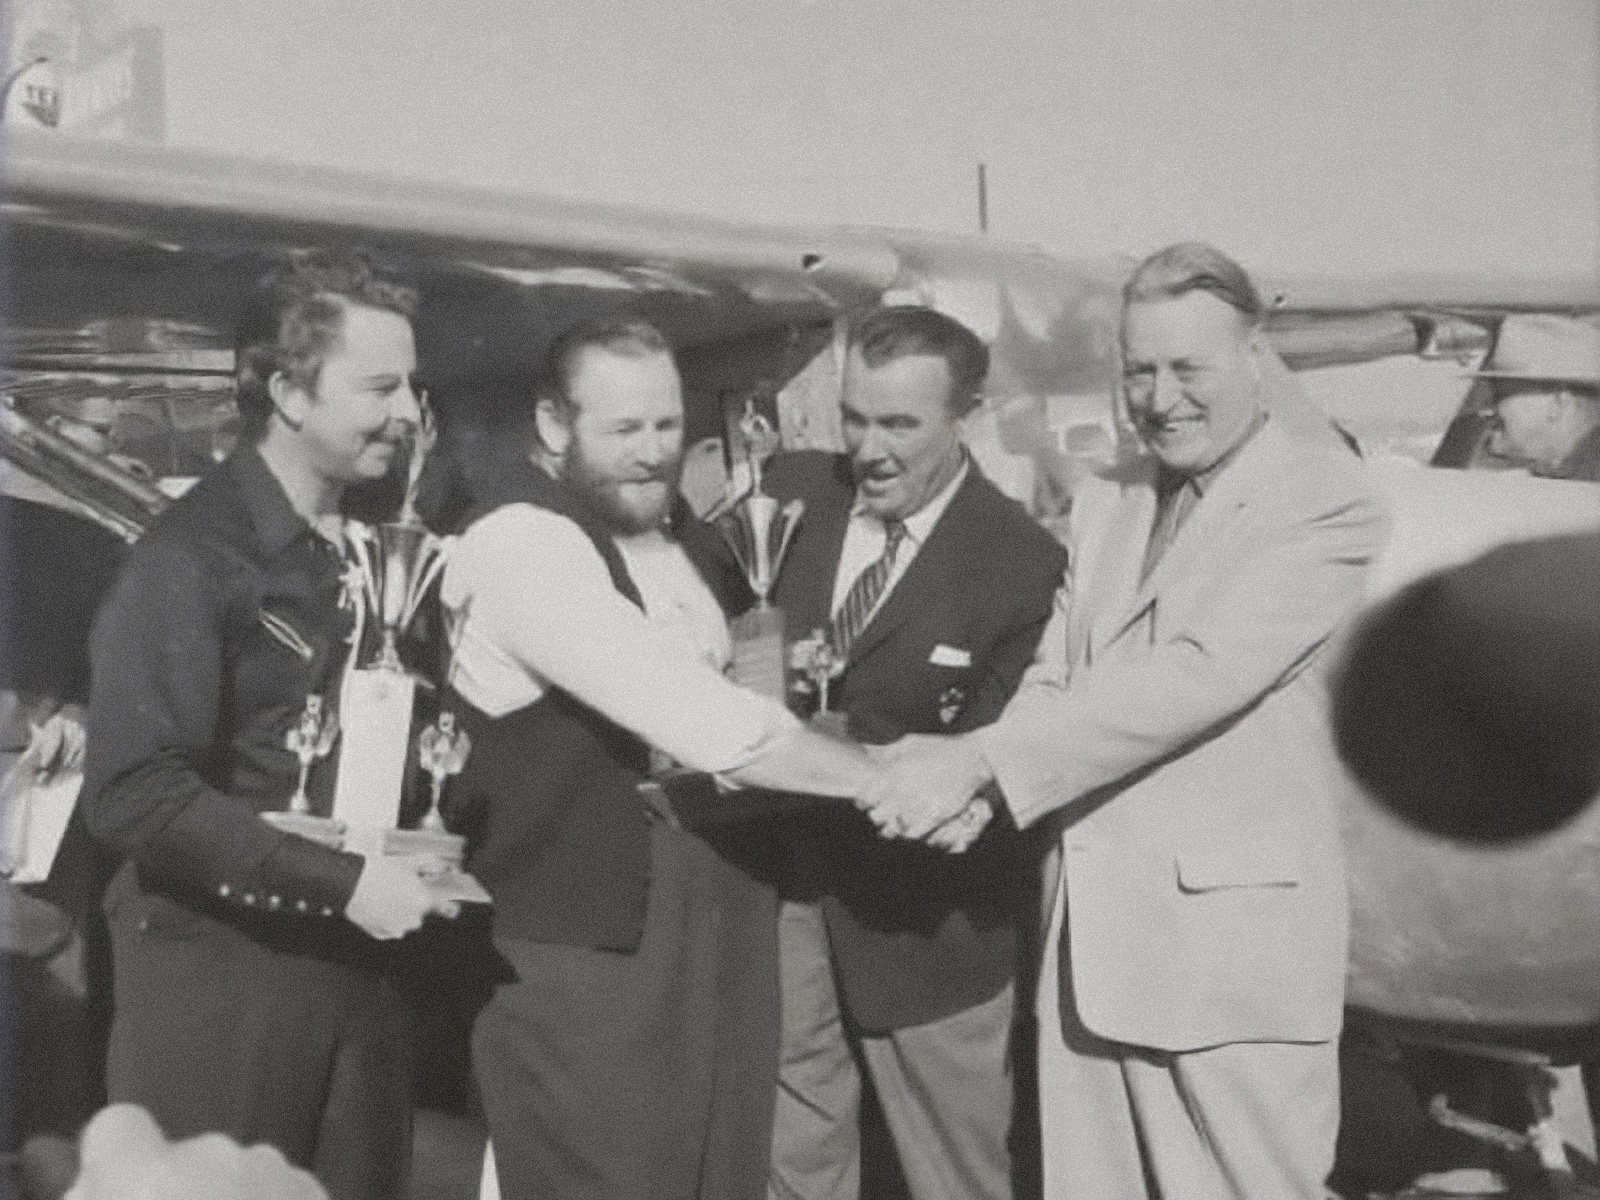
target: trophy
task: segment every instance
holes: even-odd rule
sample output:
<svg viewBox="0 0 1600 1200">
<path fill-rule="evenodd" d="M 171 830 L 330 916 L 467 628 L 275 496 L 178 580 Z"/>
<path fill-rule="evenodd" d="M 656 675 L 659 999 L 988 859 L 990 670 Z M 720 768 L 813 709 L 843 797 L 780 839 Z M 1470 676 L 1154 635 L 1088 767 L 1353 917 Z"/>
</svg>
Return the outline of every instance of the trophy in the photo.
<svg viewBox="0 0 1600 1200">
<path fill-rule="evenodd" d="M 783 560 L 804 511 L 804 502 L 796 498 L 783 505 L 762 491 L 762 456 L 776 445 L 776 436 L 765 416 L 755 411 L 754 399 L 750 399 L 739 422 L 750 478 L 750 490 L 715 521 L 731 548 L 758 602 L 755 608 L 729 623 L 734 642 L 733 678 L 742 685 L 782 701 L 785 692 L 784 629 L 783 613 L 771 605 L 770 596 Z"/>
<path fill-rule="evenodd" d="M 456 724 L 455 713 L 445 710 L 421 733 L 418 744 L 418 762 L 431 780 L 431 803 L 417 830 L 388 830 L 384 839 L 384 853 L 424 858 L 430 861 L 419 872 L 443 898 L 474 902 L 491 903 L 491 898 L 479 882 L 463 870 L 465 838 L 447 831 L 440 809 L 447 780 L 462 771 L 471 748 L 471 739 L 466 730 Z"/>
<path fill-rule="evenodd" d="M 296 790 L 289 799 L 287 812 L 261 812 L 261 818 L 281 830 L 292 832 L 337 849 L 343 846 L 345 823 L 333 818 L 312 815 L 306 788 L 313 765 L 329 755 L 340 731 L 337 714 L 326 707 L 323 696 L 314 693 L 308 695 L 302 713 L 285 735 L 285 747 L 298 758 L 299 772 Z"/>
<path fill-rule="evenodd" d="M 811 719 L 813 725 L 841 738 L 846 736 L 846 715 L 829 709 L 829 689 L 831 682 L 843 673 L 848 659 L 838 652 L 826 630 L 818 628 L 807 638 L 795 643 L 791 649 L 790 667 L 801 675 L 792 686 L 797 693 L 817 696 L 818 706 Z"/>
<path fill-rule="evenodd" d="M 386 833 L 398 825 L 400 801 L 407 769 L 417 677 L 404 666 L 398 648 L 423 599 L 445 565 L 449 543 L 426 528 L 416 514 L 415 499 L 422 468 L 437 437 L 431 412 L 424 400 L 422 423 L 411 442 L 404 504 L 397 520 L 375 525 L 346 520 L 344 537 L 349 559 L 346 577 L 346 602 L 355 609 L 355 621 L 340 696 L 343 738 L 332 816 L 348 825 L 350 848 L 369 853 L 381 848 Z M 370 662 L 362 659 L 369 623 L 376 627 L 378 647 Z"/>
</svg>

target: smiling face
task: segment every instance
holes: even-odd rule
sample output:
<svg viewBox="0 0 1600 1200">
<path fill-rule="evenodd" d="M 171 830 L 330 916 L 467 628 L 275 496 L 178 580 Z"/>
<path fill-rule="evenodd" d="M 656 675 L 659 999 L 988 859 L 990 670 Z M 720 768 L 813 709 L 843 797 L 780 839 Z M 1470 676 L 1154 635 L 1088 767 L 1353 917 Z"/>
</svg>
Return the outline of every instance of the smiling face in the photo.
<svg viewBox="0 0 1600 1200">
<path fill-rule="evenodd" d="M 1187 475 L 1207 470 L 1243 440 L 1262 410 L 1253 330 L 1244 315 L 1208 291 L 1195 290 L 1178 297 L 1135 301 L 1125 307 L 1121 328 L 1124 391 L 1129 415 L 1149 449 L 1170 469 Z"/>
<path fill-rule="evenodd" d="M 852 349 L 846 361 L 842 406 L 843 432 L 862 506 L 882 520 L 903 520 L 925 507 L 955 476 L 963 459 L 958 427 L 951 405 L 951 374 L 943 356 L 914 354 L 890 360 L 877 367 L 870 366 L 858 350 Z"/>
<path fill-rule="evenodd" d="M 345 303 L 338 337 L 325 355 L 311 390 L 276 379 L 274 397 L 296 433 L 296 440 L 318 477 L 342 485 L 385 476 L 420 423 L 419 399 L 411 383 L 417 366 L 411 322 L 398 313 L 354 303 Z"/>
<path fill-rule="evenodd" d="M 540 407 L 541 439 L 560 457 L 562 477 L 600 510 L 620 533 L 637 533 L 660 527 L 667 518 L 682 468 L 684 414 L 680 376 L 670 353 L 622 353 L 592 345 L 580 351 L 569 375 L 569 405 L 560 413 L 548 403 Z"/>
</svg>

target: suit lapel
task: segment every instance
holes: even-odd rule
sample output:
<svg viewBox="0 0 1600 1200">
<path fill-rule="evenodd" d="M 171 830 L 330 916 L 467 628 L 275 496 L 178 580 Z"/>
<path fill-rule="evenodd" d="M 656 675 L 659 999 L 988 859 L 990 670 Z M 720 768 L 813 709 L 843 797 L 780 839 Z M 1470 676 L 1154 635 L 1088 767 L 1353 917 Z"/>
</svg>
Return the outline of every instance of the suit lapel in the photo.
<svg viewBox="0 0 1600 1200">
<path fill-rule="evenodd" d="M 963 561 L 969 557 L 967 550 L 973 525 L 973 511 L 979 502 L 981 488 L 990 486 L 974 462 L 969 462 L 967 476 L 905 571 L 851 647 L 848 659 L 852 664 L 865 657 L 917 611 L 919 602 L 926 603 L 929 588 L 942 587 L 944 582 L 960 574 Z"/>
<path fill-rule="evenodd" d="M 1155 512 L 1154 466 L 1146 464 L 1133 477 L 1120 483 L 1116 496 L 1107 499 L 1103 510 L 1086 520 L 1083 535 L 1076 539 L 1077 562 L 1070 567 L 1073 594 L 1070 611 L 1087 615 L 1071 632 L 1074 661 L 1100 649 L 1119 635 L 1143 612 L 1148 603 L 1135 605 L 1145 547 L 1148 541 Z"/>
<path fill-rule="evenodd" d="M 1147 488 L 1149 515 L 1145 521 L 1145 537 L 1127 549 L 1134 564 L 1134 596 L 1122 619 L 1114 623 L 1106 640 L 1114 640 L 1139 618 L 1173 582 L 1215 572 L 1218 566 L 1213 557 L 1219 535 L 1248 508 L 1263 481 L 1270 477 L 1271 466 L 1280 449 L 1281 434 L 1270 422 L 1238 453 L 1238 457 L 1220 472 L 1143 584 L 1136 584 L 1155 508 L 1153 484 Z"/>
</svg>

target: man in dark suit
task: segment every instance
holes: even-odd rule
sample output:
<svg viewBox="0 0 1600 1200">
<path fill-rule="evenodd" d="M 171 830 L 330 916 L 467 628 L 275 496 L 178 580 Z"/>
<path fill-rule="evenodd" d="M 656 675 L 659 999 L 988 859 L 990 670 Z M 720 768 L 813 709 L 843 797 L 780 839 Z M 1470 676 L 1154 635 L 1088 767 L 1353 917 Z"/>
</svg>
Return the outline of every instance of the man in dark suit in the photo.
<svg viewBox="0 0 1600 1200">
<path fill-rule="evenodd" d="M 989 353 L 972 331 L 931 309 L 906 306 L 876 310 L 854 325 L 844 380 L 843 421 L 848 456 L 807 452 L 781 456 L 770 465 L 767 488 L 781 501 L 800 496 L 807 508 L 775 590 L 794 639 L 817 632 L 847 661 L 843 674 L 830 688 L 830 708 L 846 715 L 851 736 L 870 745 L 890 742 L 907 733 L 954 733 L 995 720 L 1015 689 L 1050 615 L 1066 562 L 1063 549 L 983 476 L 959 440 L 959 421 L 977 404 Z M 769 1196 L 855 1200 L 860 1173 L 858 1052 L 873 1080 L 913 1195 L 920 1200 L 957 1196 L 1003 1200 L 1011 1194 L 1007 1137 L 1013 1098 L 1008 1065 L 1019 853 L 1016 829 L 997 821 L 962 858 L 922 845 L 884 842 L 860 812 L 842 810 L 792 825 L 789 895 L 781 914 L 784 1044 Z"/>
</svg>

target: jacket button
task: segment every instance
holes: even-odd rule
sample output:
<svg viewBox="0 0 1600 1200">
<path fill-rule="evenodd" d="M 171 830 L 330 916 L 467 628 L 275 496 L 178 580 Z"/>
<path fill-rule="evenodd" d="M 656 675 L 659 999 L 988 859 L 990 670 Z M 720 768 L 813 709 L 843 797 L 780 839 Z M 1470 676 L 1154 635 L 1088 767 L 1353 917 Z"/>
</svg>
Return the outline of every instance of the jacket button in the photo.
<svg viewBox="0 0 1600 1200">
<path fill-rule="evenodd" d="M 243 897 L 243 902 L 248 906 L 253 906 L 255 903 L 255 897 L 253 893 L 245 893 Z"/>
<path fill-rule="evenodd" d="M 333 908 L 326 906 L 324 906 L 321 911 L 323 917 L 332 917 L 334 914 Z"/>
<path fill-rule="evenodd" d="M 309 906 L 306 900 L 301 899 L 296 902 L 296 908 L 298 912 L 303 914 L 308 912 Z"/>
<path fill-rule="evenodd" d="M 224 882 L 218 886 L 217 892 L 218 896 L 225 899 L 231 895 L 231 888 L 229 884 Z"/>
<path fill-rule="evenodd" d="M 281 896 L 273 895 L 268 898 L 267 904 L 270 910 L 276 911 L 281 907 L 282 903 Z"/>
<path fill-rule="evenodd" d="M 141 918 L 137 923 L 137 927 L 140 932 L 148 932 L 150 927 L 150 923 L 148 918 Z"/>
</svg>

